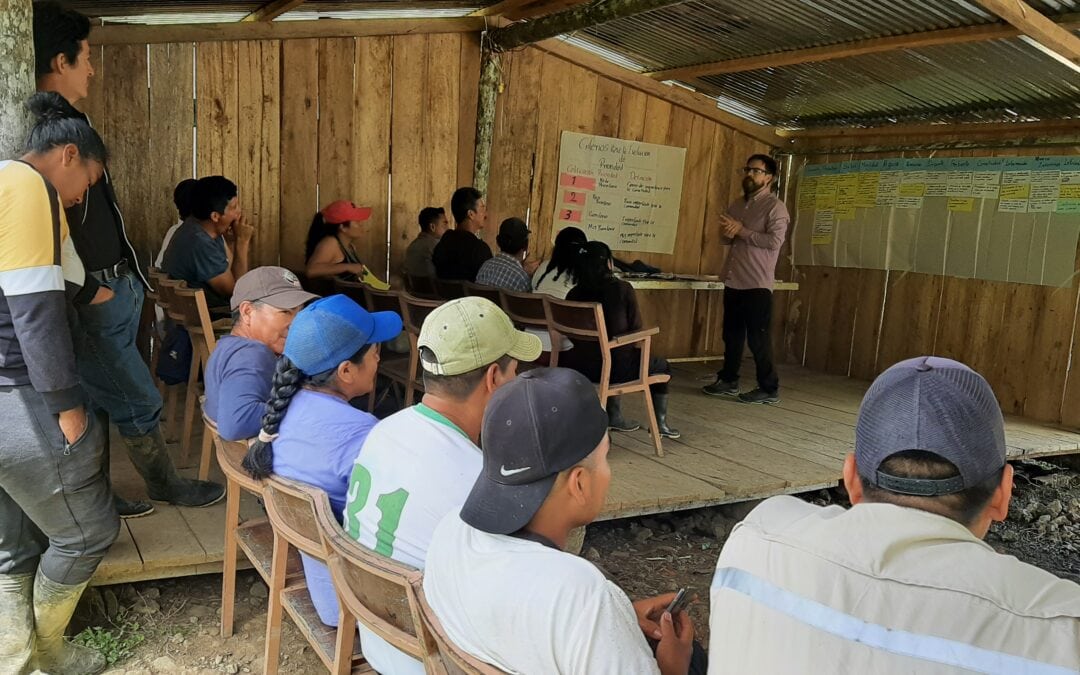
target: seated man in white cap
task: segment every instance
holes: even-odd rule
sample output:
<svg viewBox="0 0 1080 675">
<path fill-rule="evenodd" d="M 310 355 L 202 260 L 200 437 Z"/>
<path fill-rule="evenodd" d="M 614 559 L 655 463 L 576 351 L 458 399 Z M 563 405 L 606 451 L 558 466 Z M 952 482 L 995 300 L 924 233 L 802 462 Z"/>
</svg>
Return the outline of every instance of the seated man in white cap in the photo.
<svg viewBox="0 0 1080 675">
<path fill-rule="evenodd" d="M 386 556 L 420 569 L 424 567 L 431 534 L 440 520 L 463 503 L 482 467 L 481 450 L 477 447 L 484 410 L 493 393 L 516 376 L 518 362 L 533 362 L 541 353 L 541 344 L 535 336 L 516 330 L 507 315 L 487 298 L 468 297 L 441 304 L 425 320 L 418 338 L 425 390 L 422 402 L 386 418 L 373 427 L 360 452 L 351 477 L 343 524 L 347 532 L 364 546 Z M 361 626 L 360 631 L 363 653 L 375 671 L 389 673 L 424 673 L 423 663 L 399 651 Z"/>
<path fill-rule="evenodd" d="M 767 499 L 735 528 L 720 554 L 711 592 L 710 673 L 844 672 L 849 673 L 1035 673 L 1053 675 L 1080 672 L 1080 586 L 993 550 L 982 541 L 992 523 L 1006 518 L 1013 484 L 1013 468 L 1007 464 L 1002 414 L 989 384 L 979 375 L 961 363 L 938 357 L 920 357 L 895 364 L 878 377 L 864 396 L 856 424 L 855 453 L 845 461 L 843 476 L 853 507 L 820 507 L 786 495 Z"/>
<path fill-rule="evenodd" d="M 509 673 L 659 673 L 670 675 L 705 672 L 705 654 L 693 645 L 693 628 L 685 611 L 667 612 L 674 593 L 633 602 L 592 563 L 562 550 L 571 531 L 594 521 L 603 506 L 610 482 L 608 418 L 589 379 L 571 369 L 547 368 L 527 372 L 495 394 L 485 414 L 483 428 L 484 468 L 463 506 L 440 523 L 432 539 L 424 583 L 427 599 L 451 640 L 468 653 Z M 657 640 L 655 657 L 646 638 Z"/>
<path fill-rule="evenodd" d="M 217 425 L 219 434 L 223 439 L 232 441 L 252 438 L 258 435 L 271 391 L 271 385 L 277 358 L 283 351 L 287 334 L 293 319 L 302 307 L 319 296 L 303 291 L 295 274 L 281 267 L 266 266 L 251 270 L 237 280 L 230 302 L 234 324 L 231 333 L 220 339 L 206 366 L 204 412 Z"/>
</svg>

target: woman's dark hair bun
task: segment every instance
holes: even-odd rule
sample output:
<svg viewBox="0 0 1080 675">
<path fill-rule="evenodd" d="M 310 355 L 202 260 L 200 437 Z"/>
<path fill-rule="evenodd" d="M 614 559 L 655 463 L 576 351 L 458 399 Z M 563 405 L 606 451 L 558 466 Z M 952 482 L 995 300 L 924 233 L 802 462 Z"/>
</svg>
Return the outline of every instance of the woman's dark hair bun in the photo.
<svg viewBox="0 0 1080 675">
<path fill-rule="evenodd" d="M 31 96 L 26 103 L 26 108 L 39 120 L 55 120 L 76 117 L 78 113 L 61 94 L 54 92 L 38 92 Z"/>
</svg>

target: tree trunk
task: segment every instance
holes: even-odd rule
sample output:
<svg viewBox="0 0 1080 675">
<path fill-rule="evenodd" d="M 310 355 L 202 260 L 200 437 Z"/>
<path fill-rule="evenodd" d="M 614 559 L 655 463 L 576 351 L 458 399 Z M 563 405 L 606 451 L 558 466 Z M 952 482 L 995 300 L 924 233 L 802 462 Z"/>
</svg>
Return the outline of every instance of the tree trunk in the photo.
<svg viewBox="0 0 1080 675">
<path fill-rule="evenodd" d="M 484 38 L 482 55 L 478 102 L 473 185 L 481 194 L 486 194 L 489 180 L 493 131 L 495 122 L 496 101 L 500 84 L 499 57 L 491 51 L 488 41 Z"/>
<path fill-rule="evenodd" d="M 33 37 L 32 28 L 32 0 L 0 0 L 0 44 L 4 44 L 4 57 L 0 59 L 0 160 L 16 157 L 22 154 L 30 123 L 30 117 L 24 106 L 26 100 L 35 91 Z"/>
</svg>

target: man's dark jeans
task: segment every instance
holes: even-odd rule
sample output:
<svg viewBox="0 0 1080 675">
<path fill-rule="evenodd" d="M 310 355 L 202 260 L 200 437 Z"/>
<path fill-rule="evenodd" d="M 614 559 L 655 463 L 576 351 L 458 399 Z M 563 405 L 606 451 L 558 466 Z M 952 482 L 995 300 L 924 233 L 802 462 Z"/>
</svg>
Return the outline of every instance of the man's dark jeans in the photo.
<svg viewBox="0 0 1080 675">
<path fill-rule="evenodd" d="M 738 289 L 724 288 L 723 338 L 725 345 L 724 367 L 717 375 L 723 382 L 737 382 L 745 343 L 748 342 L 755 361 L 758 387 L 768 393 L 775 394 L 779 388 L 779 380 L 773 362 L 771 338 L 772 294 L 771 289 Z"/>
</svg>

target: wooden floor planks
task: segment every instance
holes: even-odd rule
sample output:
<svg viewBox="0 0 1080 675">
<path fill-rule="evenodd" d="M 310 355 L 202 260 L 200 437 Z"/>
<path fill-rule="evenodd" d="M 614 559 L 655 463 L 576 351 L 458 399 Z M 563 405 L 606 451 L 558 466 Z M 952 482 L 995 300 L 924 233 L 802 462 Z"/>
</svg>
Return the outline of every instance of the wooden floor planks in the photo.
<svg viewBox="0 0 1080 675">
<path fill-rule="evenodd" d="M 835 486 L 839 481 L 843 459 L 853 448 L 856 413 L 868 383 L 793 367 L 781 368 L 781 403 L 773 406 L 750 406 L 702 395 L 698 389 L 712 378 L 709 366 L 688 364 L 677 367 L 671 385 L 669 422 L 684 433 L 681 439 L 664 441 L 665 457 L 656 457 L 647 430 L 612 434 L 611 464 L 614 478 L 601 520 L 702 507 Z M 95 585 L 218 572 L 223 555 L 224 502 L 205 509 L 183 509 L 157 503 L 154 515 L 125 522 L 119 537 L 95 576 Z M 1006 433 L 1010 456 L 1029 457 L 1080 452 L 1080 433 L 1020 418 L 1006 417 Z M 114 482 L 121 494 L 130 498 L 145 497 L 145 488 L 122 450 L 112 452 Z M 643 397 L 627 396 L 623 403 L 627 416 L 644 422 Z M 245 496 L 241 503 L 241 518 L 261 517 L 263 509 L 252 496 Z M 184 467 L 181 474 L 194 476 L 194 467 Z M 752 364 L 744 364 L 744 374 L 753 372 Z M 212 474 L 220 481 L 220 473 L 214 464 Z M 122 447 L 119 438 L 114 436 L 114 448 Z"/>
</svg>

